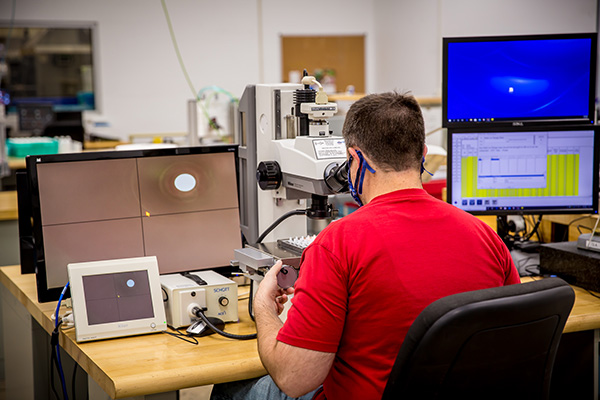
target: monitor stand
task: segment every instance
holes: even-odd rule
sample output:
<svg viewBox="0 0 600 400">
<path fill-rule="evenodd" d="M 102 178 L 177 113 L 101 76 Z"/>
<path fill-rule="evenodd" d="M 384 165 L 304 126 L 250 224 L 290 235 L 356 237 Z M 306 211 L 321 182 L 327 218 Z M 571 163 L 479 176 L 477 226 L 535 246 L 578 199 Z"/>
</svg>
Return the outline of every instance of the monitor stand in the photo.
<svg viewBox="0 0 600 400">
<path fill-rule="evenodd" d="M 506 215 L 497 215 L 497 232 L 500 237 L 503 241 L 509 250 L 512 250 L 514 246 L 514 236 L 510 235 L 510 231 L 508 219 Z"/>
</svg>

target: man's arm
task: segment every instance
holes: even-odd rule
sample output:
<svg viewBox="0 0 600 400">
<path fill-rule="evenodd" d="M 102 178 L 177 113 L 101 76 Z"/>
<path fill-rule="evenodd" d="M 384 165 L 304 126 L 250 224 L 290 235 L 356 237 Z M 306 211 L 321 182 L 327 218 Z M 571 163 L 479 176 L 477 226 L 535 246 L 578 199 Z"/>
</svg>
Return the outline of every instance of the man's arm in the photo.
<svg viewBox="0 0 600 400">
<path fill-rule="evenodd" d="M 279 260 L 268 272 L 259 286 L 254 302 L 254 307 L 258 336 L 258 351 L 263 364 L 279 388 L 290 397 L 298 397 L 315 389 L 322 384 L 330 369 L 336 353 L 320 352 L 293 346 L 281 342 L 276 339 L 277 335 L 283 324 L 278 316 L 283 310 L 283 306 L 288 299 L 288 295 L 293 293 L 293 289 L 283 290 L 277 286 L 277 274 L 281 268 L 282 264 Z"/>
</svg>

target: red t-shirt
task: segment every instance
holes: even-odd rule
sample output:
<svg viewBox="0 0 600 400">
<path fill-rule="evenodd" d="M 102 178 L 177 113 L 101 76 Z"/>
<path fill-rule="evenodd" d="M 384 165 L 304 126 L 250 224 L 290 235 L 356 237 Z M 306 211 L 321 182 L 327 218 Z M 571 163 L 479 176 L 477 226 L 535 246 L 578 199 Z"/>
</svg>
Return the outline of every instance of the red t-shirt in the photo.
<svg viewBox="0 0 600 400">
<path fill-rule="evenodd" d="M 491 228 L 476 218 L 448 204 L 434 198 L 421 189 L 406 189 L 379 196 L 360 209 L 327 227 L 304 252 L 292 306 L 277 339 L 292 346 L 336 354 L 332 367 L 323 385 L 324 390 L 318 398 L 350 400 L 354 398 L 369 399 L 381 398 L 394 361 L 408 329 L 418 314 L 433 301 L 455 293 L 519 283 L 519 277 L 507 248 Z"/>
</svg>

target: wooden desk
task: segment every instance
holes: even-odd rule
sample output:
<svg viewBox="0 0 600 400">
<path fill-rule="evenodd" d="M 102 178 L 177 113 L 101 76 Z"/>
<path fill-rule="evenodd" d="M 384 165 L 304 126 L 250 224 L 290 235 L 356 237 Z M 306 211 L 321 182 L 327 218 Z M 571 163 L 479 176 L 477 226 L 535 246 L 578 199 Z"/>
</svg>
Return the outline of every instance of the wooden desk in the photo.
<svg viewBox="0 0 600 400">
<path fill-rule="evenodd" d="M 26 164 L 25 157 L 8 157 L 8 162 L 9 168 L 13 170 L 26 168 Z"/>
<path fill-rule="evenodd" d="M 582 331 L 600 329 L 600 299 L 595 297 L 586 290 L 572 285 L 576 295 L 574 306 L 572 310 L 563 332 L 565 333 L 578 332 Z M 533 281 L 535 279 L 527 276 L 520 279 L 522 283 Z"/>
<path fill-rule="evenodd" d="M 0 191 L 0 221 L 9 220 L 18 220 L 17 205 L 17 191 Z"/>
<path fill-rule="evenodd" d="M 266 373 L 259 359 L 255 340 L 241 341 L 229 339 L 216 335 L 199 338 L 199 345 L 195 346 L 166 334 L 156 334 L 76 344 L 74 328 L 62 332 L 59 338 L 60 345 L 111 398 L 122 398 L 174 391 L 184 388 L 252 378 L 264 375 Z M 21 275 L 19 266 L 0 267 L 0 282 L 25 308 L 47 333 L 51 333 L 54 326 L 51 318 L 57 303 L 37 303 L 35 275 Z M 240 323 L 226 325 L 226 331 L 238 334 L 247 334 L 255 332 L 255 326 L 248 316 L 247 307 L 247 299 L 239 302 Z"/>
<path fill-rule="evenodd" d="M 74 329 L 62 331 L 59 341 L 61 346 L 111 398 L 121 398 L 173 391 L 184 388 L 251 378 L 266 374 L 257 354 L 256 341 L 236 341 L 214 335 L 199 339 L 200 344 L 195 346 L 165 334 L 156 334 L 78 344 L 74 339 Z M 0 267 L 0 282 L 14 300 L 24 306 L 26 310 L 42 327 L 47 334 L 54 330 L 51 318 L 56 306 L 56 302 L 38 304 L 34 275 L 21 275 L 18 266 Z M 574 287 L 576 298 L 574 307 L 565 327 L 565 332 L 595 331 L 596 336 L 600 325 L 600 300 L 581 288 Z M 247 314 L 247 299 L 239 302 L 240 323 L 227 325 L 227 332 L 245 334 L 254 332 L 255 328 Z M 533 278 L 522 278 L 523 283 Z"/>
<path fill-rule="evenodd" d="M 88 141 L 84 142 L 83 147 L 85 151 L 114 150 L 116 146 L 129 143 L 129 142 L 120 141 L 116 140 L 104 140 L 102 141 Z"/>
<path fill-rule="evenodd" d="M 544 239 L 546 242 L 566 240 L 569 241 L 576 241 L 581 233 L 590 233 L 596 223 L 596 216 L 592 215 L 564 214 L 562 215 L 545 215 L 543 218 L 541 227 L 544 234 Z M 567 234 L 552 240 L 555 233 L 554 224 L 564 225 L 568 230 Z M 580 232 L 578 228 L 580 226 L 585 227 Z"/>
</svg>

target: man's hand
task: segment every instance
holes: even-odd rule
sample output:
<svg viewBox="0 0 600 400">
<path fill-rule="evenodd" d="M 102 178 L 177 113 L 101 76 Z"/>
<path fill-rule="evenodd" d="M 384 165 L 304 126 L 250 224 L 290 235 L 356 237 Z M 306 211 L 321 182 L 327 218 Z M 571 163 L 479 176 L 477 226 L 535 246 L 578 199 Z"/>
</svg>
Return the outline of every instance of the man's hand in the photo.
<svg viewBox="0 0 600 400">
<path fill-rule="evenodd" d="M 266 311 L 271 310 L 277 314 L 275 315 L 280 315 L 284 308 L 284 304 L 288 301 L 288 295 L 293 294 L 294 288 L 282 289 L 278 286 L 277 279 L 277 275 L 281 269 L 282 265 L 282 261 L 277 261 L 276 264 L 271 267 L 260 284 L 254 300 L 255 304 L 255 308 L 260 308 Z"/>
<path fill-rule="evenodd" d="M 279 388 L 290 397 L 298 397 L 315 389 L 323 382 L 329 371 L 336 353 L 325 353 L 288 345 L 277 340 L 277 335 L 283 324 L 278 315 L 283 311 L 284 305 L 288 300 L 288 296 L 294 292 L 293 288 L 281 289 L 277 283 L 277 276 L 282 266 L 282 262 L 278 261 L 268 272 L 260 284 L 254 300 L 255 308 L 255 315 L 258 337 L 258 352 L 263 364 Z"/>
</svg>

